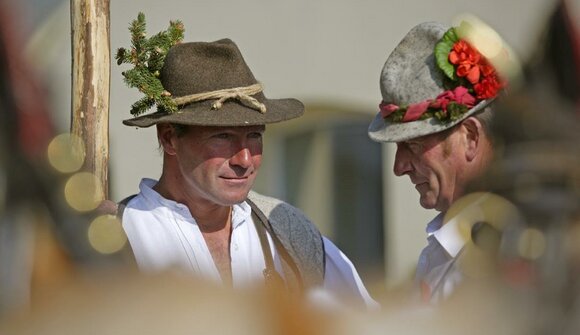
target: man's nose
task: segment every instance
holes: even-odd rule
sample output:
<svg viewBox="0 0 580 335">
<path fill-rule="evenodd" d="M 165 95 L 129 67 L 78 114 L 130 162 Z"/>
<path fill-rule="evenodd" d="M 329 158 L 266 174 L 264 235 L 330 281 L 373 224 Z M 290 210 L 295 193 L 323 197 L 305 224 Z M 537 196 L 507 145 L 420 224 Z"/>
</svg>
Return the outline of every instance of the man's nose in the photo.
<svg viewBox="0 0 580 335">
<path fill-rule="evenodd" d="M 246 168 L 250 167 L 252 163 L 252 155 L 250 149 L 247 147 L 243 146 L 238 149 L 238 151 L 231 157 L 230 162 L 230 164 Z"/>
<path fill-rule="evenodd" d="M 409 151 L 405 146 L 405 145 L 401 143 L 397 143 L 397 148 L 394 161 L 393 171 L 396 176 L 401 176 L 408 173 L 412 170 L 412 166 L 410 161 L 411 157 Z"/>
</svg>

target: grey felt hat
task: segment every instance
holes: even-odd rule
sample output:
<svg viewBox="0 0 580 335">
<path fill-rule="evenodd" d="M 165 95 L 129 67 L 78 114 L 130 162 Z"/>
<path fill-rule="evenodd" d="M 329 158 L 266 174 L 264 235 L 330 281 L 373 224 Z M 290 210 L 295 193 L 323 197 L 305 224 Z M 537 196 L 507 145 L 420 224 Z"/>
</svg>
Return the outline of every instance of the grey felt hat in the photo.
<svg viewBox="0 0 580 335">
<path fill-rule="evenodd" d="M 380 86 L 383 102 L 400 106 L 405 106 L 434 98 L 445 91 L 444 84 L 445 74 L 437 66 L 434 51 L 435 46 L 449 28 L 442 24 L 434 22 L 426 22 L 415 26 L 394 49 L 388 58 L 382 70 L 380 80 Z M 439 132 L 452 127 L 466 118 L 484 109 L 493 99 L 488 99 L 480 101 L 456 120 L 443 122 L 434 117 L 410 122 L 394 122 L 378 113 L 368 128 L 369 137 L 373 140 L 379 142 L 399 142 Z"/>
<path fill-rule="evenodd" d="M 240 51 L 235 43 L 227 38 L 213 42 L 194 42 L 177 44 L 169 50 L 162 69 L 160 78 L 165 90 L 171 93 L 171 98 L 182 98 L 194 95 L 207 95 L 207 93 L 217 92 L 223 95 L 224 90 L 255 87 L 258 83 L 242 56 Z M 263 112 L 235 97 L 225 99 L 219 108 L 215 108 L 215 103 L 219 98 L 209 98 L 180 105 L 178 111 L 174 113 L 157 112 L 140 116 L 122 121 L 125 125 L 141 127 L 148 127 L 158 123 L 172 123 L 189 125 L 232 126 L 259 125 L 278 122 L 295 118 L 301 116 L 305 110 L 302 103 L 295 99 L 267 99 L 260 89 L 255 93 L 248 93 L 249 99 L 255 99 L 259 105 L 265 108 Z"/>
</svg>

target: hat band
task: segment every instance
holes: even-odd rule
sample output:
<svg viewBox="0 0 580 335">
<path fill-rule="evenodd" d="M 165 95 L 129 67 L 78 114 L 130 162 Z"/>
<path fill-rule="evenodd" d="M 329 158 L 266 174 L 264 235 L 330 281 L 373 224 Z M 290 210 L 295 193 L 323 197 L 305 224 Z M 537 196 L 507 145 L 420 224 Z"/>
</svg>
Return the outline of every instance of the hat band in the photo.
<svg viewBox="0 0 580 335">
<path fill-rule="evenodd" d="M 212 109 L 220 109 L 225 101 L 229 99 L 236 99 L 246 106 L 257 110 L 262 113 L 266 113 L 266 106 L 251 96 L 260 92 L 263 91 L 263 86 L 259 83 L 249 86 L 232 88 L 200 93 L 174 98 L 172 99 L 175 104 L 179 106 L 185 105 L 190 103 L 214 99 L 218 100 L 212 104 Z"/>
<path fill-rule="evenodd" d="M 436 99 L 429 99 L 421 102 L 409 104 L 408 106 L 404 107 L 382 101 L 379 105 L 381 117 L 386 118 L 394 114 L 393 122 L 409 122 L 419 120 L 425 115 L 429 117 L 436 117 L 440 120 L 444 119 L 448 119 L 452 121 L 458 118 L 474 106 L 479 101 L 469 93 L 468 89 L 462 86 L 459 86 L 454 89 L 445 91 L 438 95 Z"/>
</svg>

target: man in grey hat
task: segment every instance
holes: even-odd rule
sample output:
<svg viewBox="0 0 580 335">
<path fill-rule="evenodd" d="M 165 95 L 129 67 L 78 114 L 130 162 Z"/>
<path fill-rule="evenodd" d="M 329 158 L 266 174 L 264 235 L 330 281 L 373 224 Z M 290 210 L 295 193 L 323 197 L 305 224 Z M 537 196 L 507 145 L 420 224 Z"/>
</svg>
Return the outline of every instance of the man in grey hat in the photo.
<svg viewBox="0 0 580 335">
<path fill-rule="evenodd" d="M 375 141 L 396 143 L 397 147 L 393 170 L 396 176 L 408 175 L 420 196 L 420 205 L 427 209 L 434 209 L 440 212 L 427 226 L 428 245 L 421 253 L 415 278 L 424 300 L 435 301 L 448 295 L 456 284 L 462 280 L 462 275 L 456 268 L 456 260 L 466 242 L 450 218 L 445 217 L 452 204 L 464 195 L 466 186 L 483 173 L 493 156 L 493 145 L 489 130 L 493 115 L 491 103 L 505 85 L 490 62 L 477 48 L 477 42 L 470 33 L 472 29 L 464 24 L 457 28 L 450 28 L 438 23 L 428 22 L 417 25 L 406 35 L 389 56 L 382 70 L 380 81 L 382 97 L 380 111 L 369 126 L 369 137 Z"/>
<path fill-rule="evenodd" d="M 163 152 L 162 175 L 158 181 L 146 178 L 141 181 L 139 194 L 120 206 L 123 225 L 140 270 L 152 271 L 181 270 L 207 280 L 238 288 L 263 284 L 282 287 L 292 292 L 325 294 L 346 304 L 374 307 L 376 303 L 370 297 L 352 263 L 333 243 L 326 239 L 301 211 L 282 201 L 255 193 L 251 190 L 262 161 L 262 137 L 266 125 L 302 116 L 304 105 L 296 99 L 267 99 L 263 93 L 261 85 L 254 77 L 234 42 L 224 39 L 213 42 L 197 42 L 176 44 L 170 48 L 159 75 L 165 92 L 178 107 L 176 112 L 163 110 L 122 121 L 127 126 L 146 127 L 156 125 L 158 139 Z"/>
</svg>

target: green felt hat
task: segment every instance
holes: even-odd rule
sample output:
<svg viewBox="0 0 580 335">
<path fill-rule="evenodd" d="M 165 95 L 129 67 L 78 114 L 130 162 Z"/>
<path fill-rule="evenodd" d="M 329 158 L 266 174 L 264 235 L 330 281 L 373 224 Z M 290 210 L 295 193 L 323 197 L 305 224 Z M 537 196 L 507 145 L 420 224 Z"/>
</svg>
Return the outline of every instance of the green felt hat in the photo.
<svg viewBox="0 0 580 335">
<path fill-rule="evenodd" d="M 295 99 L 270 99 L 266 98 L 260 85 L 244 60 L 236 44 L 227 38 L 213 42 L 194 42 L 177 44 L 170 48 L 160 74 L 160 79 L 164 88 L 177 103 L 179 111 L 172 113 L 158 111 L 122 121 L 127 126 L 147 127 L 160 123 L 172 123 L 188 125 L 231 126 L 259 125 L 284 121 L 301 116 L 305 110 L 303 104 Z"/>
</svg>

